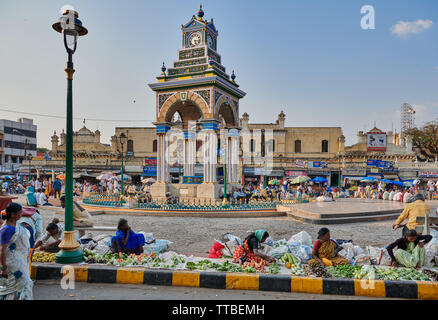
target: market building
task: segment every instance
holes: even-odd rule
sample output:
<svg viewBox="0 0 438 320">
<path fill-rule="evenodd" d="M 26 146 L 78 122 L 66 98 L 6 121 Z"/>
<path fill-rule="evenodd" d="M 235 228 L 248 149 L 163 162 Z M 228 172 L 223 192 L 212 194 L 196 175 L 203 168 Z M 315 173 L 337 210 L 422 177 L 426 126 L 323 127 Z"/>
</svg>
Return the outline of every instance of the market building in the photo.
<svg viewBox="0 0 438 320">
<path fill-rule="evenodd" d="M 1 170 L 5 173 L 14 173 L 18 171 L 26 157 L 29 155 L 36 156 L 37 126 L 33 124 L 33 120 L 26 118 L 19 118 L 18 121 L 14 121 L 5 119 L 0 119 L 0 131 L 3 132 L 2 145 L 3 151 L 1 157 Z"/>
</svg>

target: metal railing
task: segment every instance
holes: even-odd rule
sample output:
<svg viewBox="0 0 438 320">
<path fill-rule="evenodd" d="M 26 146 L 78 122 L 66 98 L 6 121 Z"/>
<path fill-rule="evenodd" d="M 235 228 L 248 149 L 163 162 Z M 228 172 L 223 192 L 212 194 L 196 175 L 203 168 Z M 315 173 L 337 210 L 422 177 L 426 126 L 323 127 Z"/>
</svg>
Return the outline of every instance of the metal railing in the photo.
<svg viewBox="0 0 438 320">
<path fill-rule="evenodd" d="M 276 200 L 271 201 L 263 200 L 258 200 L 252 199 L 247 203 L 243 200 L 234 200 L 228 204 L 224 204 L 219 200 L 201 200 L 197 199 L 187 200 L 182 200 L 176 203 L 169 203 L 166 201 L 146 201 L 132 197 L 128 197 L 126 200 L 117 195 L 94 194 L 87 197 L 82 200 L 84 204 L 111 207 L 122 207 L 126 202 L 129 208 L 135 208 L 162 211 L 242 211 L 265 210 L 271 210 L 276 209 L 277 205 L 286 204 L 309 203 L 309 198 L 299 198 Z"/>
</svg>

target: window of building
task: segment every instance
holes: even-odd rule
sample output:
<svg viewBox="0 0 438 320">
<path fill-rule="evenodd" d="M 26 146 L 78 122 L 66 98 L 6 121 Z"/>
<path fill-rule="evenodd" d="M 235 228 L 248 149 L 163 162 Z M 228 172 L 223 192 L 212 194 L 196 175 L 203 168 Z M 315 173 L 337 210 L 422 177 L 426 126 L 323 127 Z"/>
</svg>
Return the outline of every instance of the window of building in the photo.
<svg viewBox="0 0 438 320">
<path fill-rule="evenodd" d="M 152 147 L 153 151 L 153 152 L 157 152 L 157 140 L 155 140 L 157 139 L 153 140 L 153 149 Z"/>
<path fill-rule="evenodd" d="M 133 153 L 134 151 L 134 141 L 132 140 L 128 140 L 127 143 L 127 152 Z"/>
<path fill-rule="evenodd" d="M 268 153 L 274 153 L 275 151 L 275 140 L 273 139 L 269 139 L 271 140 L 268 140 L 266 145 L 266 149 Z"/>
<path fill-rule="evenodd" d="M 301 140 L 295 140 L 295 145 L 294 147 L 295 153 L 300 153 L 301 151 Z"/>
<path fill-rule="evenodd" d="M 251 139 L 250 142 L 250 152 L 254 152 L 255 150 L 255 143 L 254 139 Z"/>
<path fill-rule="evenodd" d="M 323 153 L 327 153 L 328 151 L 328 141 L 326 140 L 322 140 L 322 151 Z"/>
<path fill-rule="evenodd" d="M 196 151 L 200 151 L 199 150 L 201 147 L 203 143 L 202 140 L 196 140 Z"/>
</svg>

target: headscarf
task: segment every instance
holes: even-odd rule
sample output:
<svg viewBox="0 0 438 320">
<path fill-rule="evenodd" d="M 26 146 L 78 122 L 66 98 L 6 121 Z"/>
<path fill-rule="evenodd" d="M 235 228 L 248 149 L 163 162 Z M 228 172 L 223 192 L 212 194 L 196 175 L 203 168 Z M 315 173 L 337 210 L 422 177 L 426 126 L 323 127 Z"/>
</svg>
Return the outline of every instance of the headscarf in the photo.
<svg viewBox="0 0 438 320">
<path fill-rule="evenodd" d="M 259 229 L 261 230 L 256 230 L 254 234 L 255 234 L 255 236 L 261 244 L 263 237 L 267 231 L 265 230 Z"/>
</svg>

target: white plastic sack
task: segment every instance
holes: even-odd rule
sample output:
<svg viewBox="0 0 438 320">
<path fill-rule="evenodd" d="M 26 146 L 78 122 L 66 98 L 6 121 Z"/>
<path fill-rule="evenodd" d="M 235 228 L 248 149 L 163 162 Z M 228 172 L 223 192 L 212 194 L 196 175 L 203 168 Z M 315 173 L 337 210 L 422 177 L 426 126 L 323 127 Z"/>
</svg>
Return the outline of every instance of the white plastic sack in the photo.
<svg viewBox="0 0 438 320">
<path fill-rule="evenodd" d="M 293 251 L 291 253 L 295 256 L 300 259 L 303 264 L 308 262 L 312 257 L 312 249 L 310 246 L 306 246 L 302 245 L 301 246 L 297 248 Z"/>
<path fill-rule="evenodd" d="M 264 244 L 265 244 L 272 247 L 273 245 L 274 247 L 275 242 L 273 238 L 271 237 L 273 236 L 269 236 L 265 241 Z"/>
<path fill-rule="evenodd" d="M 139 232 L 139 233 L 143 234 L 145 239 L 145 243 L 148 244 L 152 243 L 155 239 L 156 238 L 154 238 L 152 233 Z"/>
<path fill-rule="evenodd" d="M 262 254 L 266 255 L 270 255 L 270 254 L 274 248 L 272 246 L 268 245 L 261 245 L 261 250 L 260 250 Z"/>
<path fill-rule="evenodd" d="M 365 251 L 359 246 L 355 246 L 353 247 L 354 255 L 355 257 L 359 255 L 361 255 L 365 253 Z"/>
<path fill-rule="evenodd" d="M 349 261 L 353 261 L 351 260 L 355 257 L 354 246 L 352 243 L 343 243 L 342 245 L 343 249 L 338 252 L 338 255 L 348 260 Z"/>
<path fill-rule="evenodd" d="M 426 247 L 425 248 L 427 261 L 426 259 L 426 267 L 433 267 L 435 264 L 435 258 L 438 254 L 438 243 L 430 245 Z"/>
<path fill-rule="evenodd" d="M 302 231 L 297 234 L 293 235 L 288 241 L 288 243 L 297 242 L 301 243 L 300 244 L 300 245 L 309 246 L 309 247 L 312 246 L 312 238 L 306 231 Z"/>
<path fill-rule="evenodd" d="M 274 258 L 277 259 L 281 258 L 283 255 L 289 251 L 288 246 L 282 245 L 281 246 L 274 248 L 269 252 L 269 255 Z"/>
<path fill-rule="evenodd" d="M 438 244 L 438 231 L 434 230 L 435 229 L 430 229 L 430 235 L 433 237 L 431 241 L 425 245 L 426 250 L 427 248 Z"/>
<path fill-rule="evenodd" d="M 93 250 L 94 250 L 98 253 L 96 254 L 103 255 L 110 251 L 110 239 L 109 239 L 104 238 L 97 242 L 97 244 Z"/>
<path fill-rule="evenodd" d="M 355 256 L 352 261 L 352 265 L 370 265 L 370 257 L 366 254 L 361 254 L 356 256 Z"/>
<path fill-rule="evenodd" d="M 223 236 L 223 237 L 226 241 L 227 240 L 231 241 L 235 243 L 235 246 L 238 246 L 242 244 L 242 240 L 238 237 L 229 233 L 228 233 Z"/>
<path fill-rule="evenodd" d="M 111 236 L 106 234 L 102 234 L 100 235 L 99 235 L 93 238 L 94 241 L 98 242 L 106 238 L 111 238 Z"/>
</svg>

